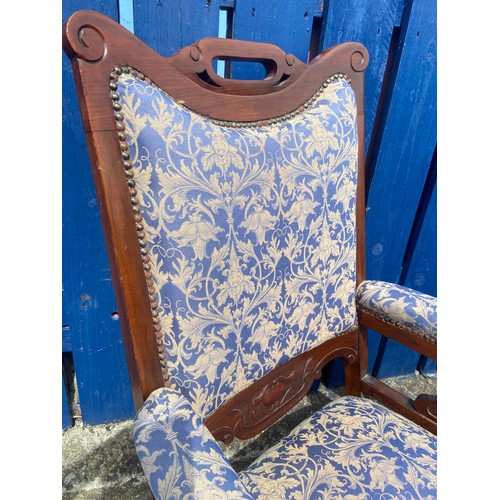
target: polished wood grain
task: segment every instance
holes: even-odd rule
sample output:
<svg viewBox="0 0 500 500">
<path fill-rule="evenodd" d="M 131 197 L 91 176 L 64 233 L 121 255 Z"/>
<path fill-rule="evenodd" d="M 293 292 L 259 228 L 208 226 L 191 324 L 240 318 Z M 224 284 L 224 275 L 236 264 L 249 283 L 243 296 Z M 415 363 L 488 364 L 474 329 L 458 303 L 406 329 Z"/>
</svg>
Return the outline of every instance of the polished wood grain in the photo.
<svg viewBox="0 0 500 500">
<path fill-rule="evenodd" d="M 362 393 L 379 401 L 389 408 L 401 414 L 434 434 L 437 434 L 437 421 L 429 415 L 423 414 L 415 408 L 415 403 L 411 398 L 392 388 L 383 382 L 368 374 L 362 377 L 361 384 Z"/>
<path fill-rule="evenodd" d="M 365 311 L 358 308 L 358 319 L 361 325 L 365 326 L 382 334 L 386 337 L 390 338 L 401 344 L 406 346 L 413 350 L 430 358 L 436 360 L 437 358 L 437 343 L 429 339 L 408 332 L 396 326 L 379 319 L 373 315 Z"/>
<path fill-rule="evenodd" d="M 247 439 L 259 433 L 282 416 L 302 399 L 309 391 L 314 380 L 320 378 L 322 370 L 326 363 L 337 357 L 343 357 L 348 365 L 355 362 L 357 357 L 357 348 L 356 331 L 352 330 L 342 336 L 331 339 L 322 344 L 291 359 L 273 370 L 234 397 L 206 419 L 205 423 L 216 439 L 229 443 L 236 437 L 240 439 Z"/>
<path fill-rule="evenodd" d="M 120 25 L 100 14 L 89 11 L 80 11 L 71 16 L 65 25 L 64 49 L 73 62 L 82 92 L 89 97 L 82 106 L 85 130 L 115 130 L 114 116 L 110 109 L 107 82 L 111 71 L 115 65 L 127 64 L 146 75 L 173 98 L 197 113 L 219 120 L 247 122 L 265 120 L 284 115 L 296 109 L 310 98 L 328 77 L 336 73 L 343 73 L 349 76 L 357 96 L 363 91 L 363 72 L 368 63 L 368 55 L 365 48 L 359 43 L 347 43 L 329 49 L 318 56 L 307 66 L 294 58 L 293 68 L 286 62 L 287 55 L 267 44 L 229 41 L 234 49 L 245 46 L 246 60 L 253 45 L 254 60 L 273 60 L 276 64 L 276 75 L 290 73 L 294 76 L 277 87 L 273 79 L 254 82 L 230 81 L 217 77 L 217 81 L 227 85 L 228 89 L 208 84 L 201 78 L 194 79 L 195 74 L 202 74 L 207 68 L 202 51 L 209 49 L 208 59 L 220 50 L 220 42 L 215 39 L 206 39 L 182 50 L 172 58 L 164 59 Z M 358 99 L 358 115 L 363 116 L 363 99 Z M 202 54 L 197 61 L 192 60 L 192 52 Z"/>
<path fill-rule="evenodd" d="M 365 279 L 365 203 L 363 79 L 369 56 L 363 45 L 353 42 L 336 46 L 326 50 L 307 65 L 271 44 L 207 38 L 186 47 L 170 58 L 162 57 L 117 23 L 93 11 L 80 11 L 70 17 L 63 27 L 63 44 L 67 55 L 71 59 L 96 188 L 117 299 L 135 406 L 139 408 L 144 399 L 154 390 L 166 384 L 159 360 L 154 326 L 141 254 L 117 136 L 115 117 L 110 100 L 109 79 L 114 67 L 126 64 L 146 76 L 175 100 L 195 112 L 216 120 L 246 122 L 263 122 L 292 112 L 312 97 L 328 77 L 340 73 L 348 77 L 356 96 L 358 116 L 359 165 L 356 213 L 357 249 L 357 284 Z M 337 356 L 347 359 L 346 389 L 349 394 L 374 394 L 378 387 L 387 400 L 394 396 L 392 392 L 366 378 L 367 358 L 366 325 L 361 324 L 359 331 L 350 331 L 288 361 L 241 392 L 207 418 L 206 423 L 217 438 L 229 441 L 235 437 L 248 438 L 264 429 L 291 408 L 309 390 L 314 379 L 319 378 L 323 365 Z M 267 76 L 262 80 L 232 80 L 220 77 L 213 70 L 213 61 L 219 58 L 240 61 L 262 62 Z M 409 405 L 398 398 L 398 406 L 405 410 Z"/>
<path fill-rule="evenodd" d="M 359 389 L 362 394 L 374 398 L 433 433 L 437 434 L 437 396 L 420 395 L 414 400 L 396 391 L 381 381 L 369 374 L 368 367 L 368 328 L 374 330 L 388 338 L 392 339 L 400 344 L 437 361 L 437 344 L 433 341 L 407 332 L 402 329 L 387 323 L 364 311 L 358 309 L 359 328 L 358 332 L 359 354 L 358 360 L 360 381 Z M 354 375 L 354 385 L 358 380 Z"/>
<path fill-rule="evenodd" d="M 328 77 L 340 72 L 350 77 L 358 105 L 358 123 L 362 146 L 363 122 L 363 72 L 368 62 L 368 54 L 362 44 L 350 43 L 329 49 L 307 65 L 273 45 L 232 40 L 205 39 L 185 48 L 169 59 L 162 57 L 117 23 L 96 12 L 80 11 L 70 17 L 63 27 L 63 46 L 72 63 L 103 223 L 118 304 L 134 399 L 136 407 L 155 389 L 163 385 L 162 372 L 158 361 L 157 346 L 134 220 L 117 140 L 115 116 L 110 104 L 109 89 L 110 74 L 115 66 L 127 64 L 148 77 L 177 101 L 195 112 L 218 120 L 263 121 L 290 113 L 312 97 Z M 267 78 L 260 81 L 231 80 L 219 77 L 213 72 L 212 61 L 220 57 L 241 60 L 260 61 L 267 69 Z M 259 395 L 266 388 L 266 383 L 256 382 L 254 392 Z M 363 200 L 359 199 L 357 210 L 359 221 L 363 220 Z M 358 283 L 364 279 L 364 265 L 358 267 Z M 358 222 L 358 239 L 363 242 L 363 227 Z M 363 165 L 360 161 L 360 185 L 363 186 Z M 358 245 L 358 256 L 363 263 L 363 247 Z M 308 370 L 302 375 L 313 383 Z M 261 411 L 268 412 L 267 405 L 261 405 Z M 308 369 L 317 372 L 317 363 Z"/>
<path fill-rule="evenodd" d="M 414 406 L 417 412 L 436 422 L 437 424 L 437 396 L 428 394 L 420 394 L 415 398 L 414 402 Z"/>
</svg>

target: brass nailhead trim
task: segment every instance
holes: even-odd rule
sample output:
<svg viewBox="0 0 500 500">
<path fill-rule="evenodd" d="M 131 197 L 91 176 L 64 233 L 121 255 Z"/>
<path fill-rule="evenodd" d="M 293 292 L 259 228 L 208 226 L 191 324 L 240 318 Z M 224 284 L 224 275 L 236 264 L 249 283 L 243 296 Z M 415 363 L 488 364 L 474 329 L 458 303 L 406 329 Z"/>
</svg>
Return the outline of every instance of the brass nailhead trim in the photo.
<svg viewBox="0 0 500 500">
<path fill-rule="evenodd" d="M 135 187 L 133 163 L 130 158 L 129 147 L 126 140 L 124 116 L 120 102 L 117 83 L 119 75 L 130 73 L 144 81 L 144 75 L 126 66 L 117 66 L 111 74 L 109 86 L 112 107 L 115 112 L 115 118 L 120 149 L 121 151 L 122 162 L 129 189 L 130 199 L 136 225 L 137 235 L 143 262 L 143 265 L 153 320 L 153 327 L 156 338 L 161 369 L 165 387 L 170 387 L 171 384 L 166 362 L 166 356 L 161 323 L 161 319 L 157 310 L 159 306 L 157 292 L 152 279 L 149 251 L 147 247 L 147 241 L 139 204 L 138 193 Z"/>
<path fill-rule="evenodd" d="M 270 119 L 251 122 L 234 122 L 211 119 L 209 120 L 217 125 L 232 128 L 252 128 L 272 125 L 277 124 L 292 118 L 303 112 L 320 97 L 329 84 L 337 80 L 343 80 L 350 85 L 352 80 L 345 74 L 341 73 L 336 73 L 327 79 L 311 98 L 308 99 L 305 103 L 289 113 Z"/>
<path fill-rule="evenodd" d="M 135 186 L 133 164 L 130 160 L 129 148 L 126 139 L 124 119 L 117 82 L 121 74 L 130 74 L 158 89 L 156 85 L 147 77 L 136 70 L 127 66 L 116 66 L 110 76 L 109 86 L 111 103 L 114 110 L 117 132 L 124 170 L 130 195 L 132 208 L 134 215 L 145 275 L 147 283 L 154 329 L 158 347 L 158 353 L 165 387 L 171 387 L 170 376 L 167 366 L 161 323 L 158 311 L 157 293 L 151 278 L 152 277 L 149 252 L 146 242 L 139 203 Z M 284 115 L 267 120 L 248 122 L 234 122 L 208 119 L 216 125 L 234 128 L 252 128 L 277 124 L 287 120 L 305 111 L 314 101 L 318 99 L 329 84 L 336 80 L 341 79 L 351 84 L 350 78 L 344 74 L 338 73 L 328 78 L 311 98 L 297 109 Z"/>
<path fill-rule="evenodd" d="M 375 317 L 379 320 L 386 323 L 390 324 L 407 332 L 411 334 L 425 339 L 437 345 L 437 337 L 422 330 L 418 328 L 414 328 L 408 325 L 402 324 L 398 321 L 396 321 L 391 318 L 383 313 L 374 310 L 364 306 L 358 303 L 358 308 L 364 312 L 370 315 Z"/>
<path fill-rule="evenodd" d="M 273 125 L 288 120 L 301 113 L 317 100 L 328 86 L 333 82 L 337 80 L 342 80 L 351 85 L 351 80 L 349 76 L 343 73 L 335 73 L 325 80 L 325 81 L 309 100 L 291 112 L 271 119 L 249 122 L 239 122 L 219 120 L 205 117 L 214 124 L 230 128 L 252 128 Z M 144 81 L 155 88 L 161 90 L 158 86 L 147 77 L 133 68 L 126 66 L 117 66 L 111 78 L 110 88 L 115 91 L 117 87 L 115 83 L 118 79 L 118 76 L 122 74 L 130 74 Z M 117 67 L 121 72 L 116 72 Z"/>
</svg>

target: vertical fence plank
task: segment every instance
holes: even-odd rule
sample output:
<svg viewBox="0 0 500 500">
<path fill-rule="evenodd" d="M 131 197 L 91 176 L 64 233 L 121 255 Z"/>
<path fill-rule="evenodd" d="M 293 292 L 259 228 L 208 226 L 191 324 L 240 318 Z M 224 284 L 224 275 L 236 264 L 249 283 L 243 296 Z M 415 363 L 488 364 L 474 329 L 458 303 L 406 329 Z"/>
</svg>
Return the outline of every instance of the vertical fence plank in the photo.
<svg viewBox="0 0 500 500">
<path fill-rule="evenodd" d="M 133 0 L 118 0 L 119 18 L 119 23 L 126 28 L 132 33 L 134 33 L 134 25 L 133 4 L 134 4 Z"/>
<path fill-rule="evenodd" d="M 420 0 L 415 2 L 400 0 L 377 0 L 370 2 L 363 0 L 330 0 L 325 3 L 323 26 L 320 47 L 322 51 L 329 46 L 348 41 L 359 41 L 369 49 L 370 61 L 365 77 L 365 151 L 370 154 L 366 161 L 370 168 L 368 179 L 371 183 L 367 206 L 367 278 L 399 282 L 403 258 L 436 142 L 436 16 L 434 0 Z M 407 373 L 414 370 L 418 355 L 395 343 L 390 343 L 379 375 L 383 377 Z M 370 365 L 372 370 L 380 336 L 370 331 L 369 341 Z M 331 381 L 340 382 L 338 367 L 333 367 Z M 395 51 L 394 44 L 397 40 L 399 44 Z"/>
<path fill-rule="evenodd" d="M 71 334 L 69 326 L 64 325 L 62 329 L 62 347 L 63 359 L 62 382 L 62 426 L 63 430 L 73 425 L 73 423 L 69 404 L 68 395 L 68 384 L 65 376 L 64 367 L 64 353 L 72 353 L 72 347 Z"/>
<path fill-rule="evenodd" d="M 366 76 L 366 151 L 377 119 L 383 114 L 381 133 L 373 157 L 374 170 L 368 202 L 367 225 L 367 260 L 369 277 L 398 282 L 401 264 L 435 141 L 435 6 L 432 0 L 407 1 L 407 13 L 411 9 L 397 58 L 384 112 L 378 109 L 391 43 L 400 23 L 404 0 L 325 0 L 320 50 L 345 41 L 359 41 L 367 46 L 371 60 Z M 64 282 L 63 305 L 63 324 L 70 327 L 82 414 L 85 424 L 130 418 L 133 408 L 119 325 L 111 316 L 116 307 L 93 184 L 69 63 L 63 55 L 63 274 Z M 218 36 L 220 5 L 235 7 L 233 37 L 277 44 L 306 63 L 308 57 L 314 15 L 318 15 L 318 0 L 292 0 L 288 2 L 266 2 L 262 0 L 239 0 L 233 3 L 226 0 L 134 0 L 134 30 L 136 35 L 166 57 L 183 47 L 206 36 Z M 433 268 L 432 255 L 423 251 L 435 242 L 435 217 L 432 199 L 406 280 L 409 286 L 419 281 L 423 272 L 428 286 L 432 280 Z M 83 3 L 72 0 L 63 4 L 63 18 L 82 7 L 97 10 L 116 19 L 118 15 L 116 3 L 88 0 Z M 259 78 L 254 67 L 234 64 L 232 76 L 239 78 Z M 401 354 L 388 352 L 387 359 L 391 361 Z M 377 350 L 371 337 L 370 351 Z M 407 364 L 403 369 L 410 372 L 414 367 Z"/>
<path fill-rule="evenodd" d="M 435 183 L 432 193 L 412 259 L 404 285 L 409 287 L 437 297 L 437 277 L 436 273 L 437 263 L 437 187 Z M 428 359 L 425 365 L 424 373 L 433 374 L 437 373 L 437 365 L 436 361 Z"/>
<path fill-rule="evenodd" d="M 234 18 L 234 38 L 243 40 L 264 42 L 278 45 L 286 52 L 292 54 L 302 61 L 307 63 L 314 14 L 317 9 L 317 2 L 313 0 L 292 0 L 285 2 L 271 2 L 267 0 L 237 0 Z M 242 79 L 259 79 L 263 76 L 254 65 L 242 63 L 232 63 L 232 77 Z"/>
<path fill-rule="evenodd" d="M 404 285 L 430 295 L 437 296 L 437 278 L 436 274 L 437 262 L 437 186 L 434 185 L 429 203 L 422 226 L 405 281 Z"/>
<path fill-rule="evenodd" d="M 378 107 L 386 70 L 387 62 L 395 25 L 399 25 L 401 6 L 404 0 L 374 0 L 370 2 L 363 0 L 325 0 L 324 7 L 322 29 L 320 39 L 320 51 L 341 43 L 355 41 L 359 42 L 367 47 L 370 57 L 370 62 L 365 72 L 365 155 L 368 151 Z M 343 363 L 339 360 L 334 360 L 326 366 L 323 375 L 326 386 L 338 386 L 344 384 L 344 370 Z M 374 362 L 374 355 L 377 349 L 376 339 L 371 332 L 369 339 L 370 362 Z"/>
<path fill-rule="evenodd" d="M 71 414 L 70 414 L 65 381 L 63 376 L 62 381 L 62 430 L 69 428 L 73 425 Z"/>
<path fill-rule="evenodd" d="M 220 0 L 134 0 L 134 31 L 137 36 L 159 53 L 167 57 L 170 56 L 181 48 L 205 37 L 218 37 L 218 24 L 220 4 Z"/>
<path fill-rule="evenodd" d="M 394 26 L 399 25 L 404 0 L 326 0 L 323 16 L 323 26 L 320 44 L 320 50 L 345 42 L 357 41 L 365 45 L 369 51 L 370 62 L 365 74 L 365 151 L 367 152 L 376 116 L 384 78 Z"/>
<path fill-rule="evenodd" d="M 374 160 L 374 168 L 367 205 L 367 277 L 399 283 L 401 275 L 403 259 L 429 168 L 436 145 L 436 9 L 434 0 L 420 0 L 408 5 L 405 15 L 404 36 L 398 51 L 396 65 L 389 92 L 390 96 L 384 119 L 380 145 Z M 411 372 L 415 366 L 415 356 L 399 345 L 389 343 L 386 357 L 389 362 L 383 363 L 379 376 L 391 376 Z M 370 349 L 375 351 L 378 341 L 371 334 Z"/>
<path fill-rule="evenodd" d="M 70 63 L 63 53 L 62 133 L 63 137 L 62 172 L 63 194 L 62 206 L 63 218 L 63 249 L 62 253 L 63 287 L 63 323 L 71 333 L 71 342 L 83 422 L 88 425 L 129 418 L 133 415 L 133 406 L 119 323 L 111 315 L 117 310 L 96 197 Z M 80 1 L 72 0 L 63 3 L 63 20 L 67 19 L 72 13 L 83 8 L 97 10 L 116 19 L 118 14 L 116 3 L 93 0 Z"/>
<path fill-rule="evenodd" d="M 419 0 L 413 4 L 407 31 L 401 51 L 401 57 L 394 83 L 383 134 L 375 164 L 375 169 L 368 199 L 367 218 L 367 264 L 369 275 L 374 278 L 398 282 L 404 253 L 436 143 L 436 17 L 434 0 Z"/>
<path fill-rule="evenodd" d="M 409 287 L 434 296 L 437 294 L 436 281 L 437 242 L 436 237 L 436 185 L 434 184 L 428 206 L 423 208 L 425 212 L 423 223 L 418 235 L 418 239 L 415 246 L 406 276 L 402 284 Z M 388 341 L 379 376 L 396 376 L 412 372 L 416 368 L 420 355 L 393 341 Z M 430 374 L 435 374 L 437 369 L 436 362 L 432 360 L 427 360 L 424 372 Z"/>
</svg>

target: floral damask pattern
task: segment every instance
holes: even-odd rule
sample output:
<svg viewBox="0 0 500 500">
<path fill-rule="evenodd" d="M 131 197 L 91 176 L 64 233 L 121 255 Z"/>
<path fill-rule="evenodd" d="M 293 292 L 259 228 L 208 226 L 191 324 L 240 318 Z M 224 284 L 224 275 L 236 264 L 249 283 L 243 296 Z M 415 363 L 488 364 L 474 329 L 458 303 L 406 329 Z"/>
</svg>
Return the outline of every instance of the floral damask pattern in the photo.
<svg viewBox="0 0 500 500">
<path fill-rule="evenodd" d="M 267 451 L 240 475 L 245 486 L 254 498 L 271 500 L 316 498 L 321 499 L 334 499 L 436 498 L 436 475 L 437 471 L 436 452 L 437 445 L 435 436 L 399 415 L 372 401 L 351 397 L 343 397 L 331 403 L 311 417 L 277 445 Z"/>
<path fill-rule="evenodd" d="M 354 91 L 344 79 L 335 79 L 323 88 L 320 96 L 302 112 L 283 120 L 265 125 L 214 122 L 183 107 L 154 85 L 124 72 L 118 79 L 118 90 L 133 174 L 135 197 L 141 212 L 156 290 L 170 380 L 192 404 L 194 411 L 203 418 L 232 396 L 285 361 L 351 328 L 355 322 L 355 204 L 358 148 Z"/>
<path fill-rule="evenodd" d="M 260 499 L 273 500 L 315 498 L 361 499 L 392 498 L 436 498 L 436 437 L 413 423 L 372 401 L 351 397 L 339 398 L 312 416 L 277 445 L 267 451 L 238 476 L 201 420 L 193 411 L 188 401 L 175 390 L 162 388 L 152 393 L 139 411 L 134 424 L 134 434 L 137 452 L 156 499 L 174 498 L 227 499 Z"/>
<path fill-rule="evenodd" d="M 357 291 L 358 306 L 361 310 L 373 315 L 385 322 L 396 325 L 407 332 L 437 342 L 437 299 L 431 296 L 400 285 L 379 281 L 366 280 L 360 284 Z"/>
<path fill-rule="evenodd" d="M 182 395 L 171 389 L 162 388 L 153 392 L 143 404 L 134 421 L 134 437 L 137 453 L 146 476 L 156 499 L 252 499 L 216 442 L 199 417 L 195 415 L 189 403 Z"/>
</svg>

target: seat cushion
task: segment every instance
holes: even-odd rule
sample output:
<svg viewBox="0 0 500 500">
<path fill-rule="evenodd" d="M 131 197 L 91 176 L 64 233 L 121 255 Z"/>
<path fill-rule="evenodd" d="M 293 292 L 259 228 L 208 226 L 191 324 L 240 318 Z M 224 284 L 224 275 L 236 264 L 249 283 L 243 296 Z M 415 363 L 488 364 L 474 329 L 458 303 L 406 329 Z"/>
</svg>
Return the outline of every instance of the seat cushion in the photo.
<svg viewBox="0 0 500 500">
<path fill-rule="evenodd" d="M 357 305 L 358 309 L 372 315 L 385 322 L 396 326 L 409 333 L 426 339 L 432 342 L 437 342 L 437 298 L 403 286 L 381 281 L 367 280 L 359 285 L 357 291 Z"/>
<path fill-rule="evenodd" d="M 263 454 L 240 475 L 243 483 L 254 498 L 273 499 L 331 498 L 352 499 L 397 498 L 436 498 L 436 437 L 403 417 L 370 400 L 352 397 L 344 397 L 332 402 L 294 430 L 289 436 Z"/>
</svg>

